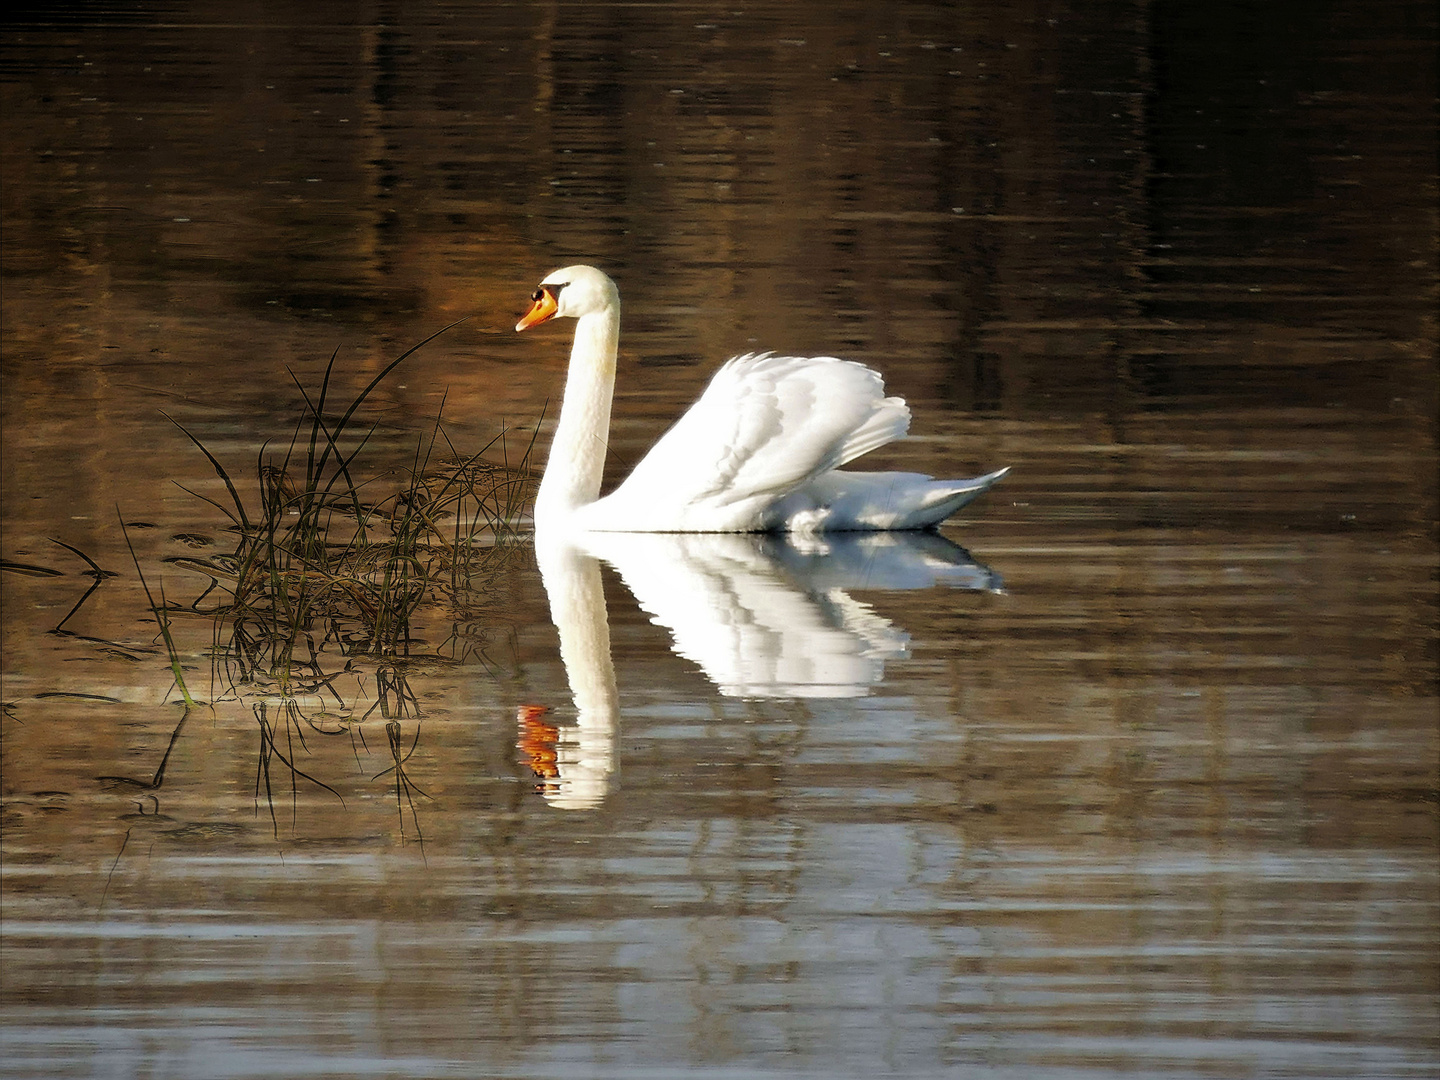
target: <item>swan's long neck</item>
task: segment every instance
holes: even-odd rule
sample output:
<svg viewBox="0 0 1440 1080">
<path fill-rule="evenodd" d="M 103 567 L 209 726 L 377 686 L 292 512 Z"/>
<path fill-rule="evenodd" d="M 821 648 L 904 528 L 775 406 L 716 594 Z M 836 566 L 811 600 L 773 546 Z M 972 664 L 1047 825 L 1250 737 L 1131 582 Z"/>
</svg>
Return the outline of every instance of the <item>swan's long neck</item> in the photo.
<svg viewBox="0 0 1440 1080">
<path fill-rule="evenodd" d="M 607 446 L 618 348 L 619 320 L 618 304 L 580 317 L 577 321 L 562 405 L 546 468 L 535 502 L 535 519 L 537 528 L 560 520 L 598 498 Z"/>
</svg>

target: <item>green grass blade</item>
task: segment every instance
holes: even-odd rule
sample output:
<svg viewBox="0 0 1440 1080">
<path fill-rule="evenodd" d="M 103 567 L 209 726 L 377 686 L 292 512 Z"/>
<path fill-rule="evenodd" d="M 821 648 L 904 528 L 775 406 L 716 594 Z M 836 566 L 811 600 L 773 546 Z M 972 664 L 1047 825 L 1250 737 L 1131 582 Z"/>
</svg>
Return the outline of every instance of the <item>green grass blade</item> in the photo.
<svg viewBox="0 0 1440 1080">
<path fill-rule="evenodd" d="M 248 530 L 250 525 L 243 503 L 234 484 L 223 466 L 198 438 L 170 415 L 161 413 L 186 435 L 201 451 L 210 462 L 228 490 L 233 500 L 242 526 Z"/>
</svg>

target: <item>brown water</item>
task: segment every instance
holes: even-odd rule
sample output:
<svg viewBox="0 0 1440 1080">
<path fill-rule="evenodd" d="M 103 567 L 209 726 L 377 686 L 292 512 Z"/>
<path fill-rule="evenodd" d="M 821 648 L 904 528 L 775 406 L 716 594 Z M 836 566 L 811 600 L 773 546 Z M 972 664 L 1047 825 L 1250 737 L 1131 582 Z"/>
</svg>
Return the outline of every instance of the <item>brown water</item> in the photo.
<svg viewBox="0 0 1440 1080">
<path fill-rule="evenodd" d="M 6 572 L 4 586 L 2 1074 L 20 1077 L 1093 1077 L 1421 1077 L 1440 1073 L 1437 668 L 1435 10 L 1425 3 L 1343 1 L 1332 5 L 1175 5 L 669 4 L 65 5 L 3 26 L 4 559 L 61 573 Z M 210 705 L 184 712 L 118 522 L 123 517 L 148 580 L 188 604 L 205 580 L 170 561 L 233 549 L 224 516 L 177 485 L 223 500 L 221 481 L 167 413 L 245 477 L 264 444 L 287 444 L 310 389 L 337 350 L 339 393 L 351 394 L 410 344 L 468 314 L 383 383 L 366 410 L 371 472 L 405 469 L 442 406 L 455 446 L 473 453 L 507 425 L 521 446 L 563 379 L 564 329 L 509 332 L 540 275 L 579 258 L 610 269 L 627 300 L 611 475 L 623 473 L 728 354 L 758 347 L 844 355 L 874 364 L 915 409 L 914 439 L 876 454 L 877 464 L 960 476 L 1012 464 L 1006 481 L 945 529 L 955 581 L 900 589 L 918 551 L 638 548 L 548 561 L 521 544 L 451 598 L 421 610 L 410 663 L 333 662 L 332 698 L 229 684 L 212 676 L 210 621 L 176 620 L 189 686 Z M 53 537 L 115 574 L 87 598 L 87 566 Z M 552 624 L 549 588 L 575 617 Z"/>
</svg>

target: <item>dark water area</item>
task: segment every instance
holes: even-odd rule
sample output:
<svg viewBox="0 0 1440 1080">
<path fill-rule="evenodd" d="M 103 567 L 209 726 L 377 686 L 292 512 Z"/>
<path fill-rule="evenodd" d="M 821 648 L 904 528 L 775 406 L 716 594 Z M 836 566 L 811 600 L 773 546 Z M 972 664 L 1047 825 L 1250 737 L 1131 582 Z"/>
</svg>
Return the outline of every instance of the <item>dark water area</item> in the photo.
<svg viewBox="0 0 1440 1080">
<path fill-rule="evenodd" d="M 81 4 L 21 6 L 0 22 L 3 661 L 0 1075 L 20 1077 L 1434 1077 L 1440 1070 L 1440 710 L 1438 699 L 1436 16 L 1433 4 L 1342 2 L 1304 5 L 568 4 Z M 514 464 L 535 434 L 547 446 L 570 340 L 563 326 L 512 332 L 537 280 L 576 260 L 611 272 L 625 301 L 608 480 L 618 481 L 731 354 L 759 349 L 845 356 L 874 366 L 913 409 L 912 437 L 867 456 L 865 465 L 963 477 L 1007 465 L 1012 473 L 933 537 L 885 542 L 632 538 L 560 554 L 502 535 L 415 610 L 405 659 L 376 660 L 316 626 L 319 678 L 226 667 L 233 626 L 177 611 L 170 626 L 195 707 L 186 708 L 136 569 L 175 606 L 212 606 L 209 573 L 236 547 L 224 484 L 187 430 L 256 498 L 256 462 L 282 458 L 333 356 L 332 401 L 351 400 L 393 357 L 459 319 L 381 382 L 362 408 L 365 490 L 393 490 L 443 424 L 442 453 Z"/>
</svg>

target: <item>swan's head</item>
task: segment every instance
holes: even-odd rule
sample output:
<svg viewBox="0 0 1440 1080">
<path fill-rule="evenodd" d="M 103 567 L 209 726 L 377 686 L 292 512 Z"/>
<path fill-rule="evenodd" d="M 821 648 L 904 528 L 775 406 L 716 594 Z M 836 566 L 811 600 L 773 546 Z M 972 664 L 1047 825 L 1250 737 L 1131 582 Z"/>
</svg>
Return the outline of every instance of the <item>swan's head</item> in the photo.
<svg viewBox="0 0 1440 1080">
<path fill-rule="evenodd" d="M 532 295 L 532 306 L 515 327 L 518 332 L 556 317 L 577 317 L 619 308 L 619 292 L 613 281 L 601 271 L 589 265 L 574 265 L 553 272 L 546 276 Z"/>
</svg>

